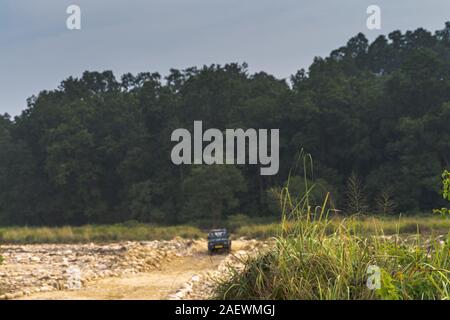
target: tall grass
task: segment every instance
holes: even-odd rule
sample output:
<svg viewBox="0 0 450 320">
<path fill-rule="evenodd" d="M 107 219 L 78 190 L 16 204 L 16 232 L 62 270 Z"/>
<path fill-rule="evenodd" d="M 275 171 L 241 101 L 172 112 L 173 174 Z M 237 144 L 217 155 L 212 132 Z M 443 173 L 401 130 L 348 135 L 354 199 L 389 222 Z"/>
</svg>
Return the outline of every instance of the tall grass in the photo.
<svg viewBox="0 0 450 320">
<path fill-rule="evenodd" d="M 314 186 L 306 186 L 305 194 L 295 200 L 289 192 L 289 185 L 283 189 L 281 198 L 282 218 L 277 230 L 274 247 L 248 260 L 243 271 L 231 270 L 231 277 L 218 282 L 217 298 L 224 299 L 295 299 L 310 300 L 325 299 L 329 300 L 356 299 L 449 299 L 450 281 L 450 243 L 448 235 L 443 242 L 432 234 L 426 240 L 418 234 L 412 237 L 402 238 L 399 233 L 399 225 L 395 235 L 391 237 L 384 237 L 383 225 L 372 224 L 373 235 L 365 235 L 363 227 L 367 222 L 358 225 L 355 219 L 334 219 L 330 218 L 329 197 L 328 193 L 321 206 L 314 209 L 309 204 L 308 196 Z M 373 290 L 367 286 L 369 266 L 377 266 L 380 271 L 381 288 Z"/>
</svg>

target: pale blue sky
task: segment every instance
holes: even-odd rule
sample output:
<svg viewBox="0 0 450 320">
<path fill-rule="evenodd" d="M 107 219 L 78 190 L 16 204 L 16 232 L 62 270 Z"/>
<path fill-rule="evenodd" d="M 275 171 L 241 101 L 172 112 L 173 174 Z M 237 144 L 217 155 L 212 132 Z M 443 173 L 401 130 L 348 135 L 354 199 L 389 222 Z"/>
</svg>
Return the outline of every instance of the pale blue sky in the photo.
<svg viewBox="0 0 450 320">
<path fill-rule="evenodd" d="M 282 78 L 288 77 L 302 67 L 308 67 L 314 56 L 325 56 L 332 50 L 346 43 L 349 38 L 359 32 L 364 32 L 370 40 L 381 33 L 386 34 L 396 29 L 405 30 L 423 27 L 433 31 L 443 28 L 445 21 L 450 20 L 450 0 L 444 0 L 314 0 L 91 0 L 0 0 L 0 113 L 19 114 L 26 106 L 26 98 L 44 89 L 55 89 L 61 81 L 69 76 L 80 76 L 84 70 L 113 70 L 118 78 L 125 72 L 157 71 L 165 76 L 172 67 L 180 69 L 214 63 L 247 62 L 251 72 L 263 70 Z M 82 10 L 82 31 L 71 31 L 66 28 L 66 8 L 71 4 L 78 4 Z M 372 4 L 380 5 L 382 12 L 382 31 L 371 31 L 366 28 L 366 8 Z"/>
</svg>

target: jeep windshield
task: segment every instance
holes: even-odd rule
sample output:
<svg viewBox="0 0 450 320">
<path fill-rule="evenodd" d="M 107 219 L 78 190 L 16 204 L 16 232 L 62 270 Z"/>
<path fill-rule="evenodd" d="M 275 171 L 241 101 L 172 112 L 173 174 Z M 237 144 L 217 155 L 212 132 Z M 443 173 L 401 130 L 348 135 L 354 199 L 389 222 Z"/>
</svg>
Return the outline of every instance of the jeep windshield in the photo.
<svg viewBox="0 0 450 320">
<path fill-rule="evenodd" d="M 227 238 L 227 233 L 224 231 L 213 231 L 215 232 L 210 232 L 208 238 L 214 239 L 221 238 Z"/>
</svg>

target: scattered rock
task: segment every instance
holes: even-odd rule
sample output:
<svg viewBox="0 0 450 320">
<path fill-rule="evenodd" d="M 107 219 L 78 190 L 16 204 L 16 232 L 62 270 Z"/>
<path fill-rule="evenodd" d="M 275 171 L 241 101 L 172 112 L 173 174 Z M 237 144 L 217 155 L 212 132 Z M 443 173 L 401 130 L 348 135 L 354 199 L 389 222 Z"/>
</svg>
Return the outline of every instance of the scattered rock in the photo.
<svg viewBox="0 0 450 320">
<path fill-rule="evenodd" d="M 93 243 L 85 244 L 65 244 L 1 245 L 1 251 L 5 260 L 0 267 L 0 284 L 1 292 L 0 299 L 12 299 L 33 293 L 66 289 L 72 289 L 74 285 L 80 283 L 81 287 L 92 280 L 107 277 L 119 277 L 125 274 L 135 274 L 141 272 L 145 272 L 161 267 L 163 261 L 169 260 L 176 255 L 189 255 L 189 248 L 192 244 L 192 240 L 186 240 L 179 238 L 171 241 L 123 242 L 102 245 Z"/>
</svg>

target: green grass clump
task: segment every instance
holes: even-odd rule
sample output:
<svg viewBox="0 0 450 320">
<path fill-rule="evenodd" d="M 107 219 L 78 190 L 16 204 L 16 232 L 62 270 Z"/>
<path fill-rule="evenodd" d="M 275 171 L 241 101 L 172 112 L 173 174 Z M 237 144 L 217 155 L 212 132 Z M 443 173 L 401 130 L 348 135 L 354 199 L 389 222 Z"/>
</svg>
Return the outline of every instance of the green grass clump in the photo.
<svg viewBox="0 0 450 320">
<path fill-rule="evenodd" d="M 399 231 L 412 232 L 417 229 L 417 221 L 395 224 L 391 221 L 378 223 L 369 219 L 330 219 L 327 208 L 328 196 L 321 207 L 314 211 L 309 205 L 308 198 L 309 188 L 301 202 L 292 201 L 287 187 L 283 191 L 282 204 L 283 211 L 281 224 L 277 227 L 271 226 L 272 233 L 278 231 L 273 248 L 248 260 L 244 271 L 231 270 L 232 274 L 230 278 L 219 281 L 216 293 L 218 299 L 292 299 L 311 300 L 324 299 L 328 300 L 359 299 L 449 299 L 450 279 L 450 243 L 448 235 L 444 241 L 431 235 L 425 240 L 423 236 L 401 237 Z M 381 288 L 372 290 L 367 286 L 369 266 L 377 266 L 380 271 Z M 395 227 L 396 235 L 386 238 L 382 227 Z M 265 230 L 258 230 L 263 235 Z"/>
</svg>

